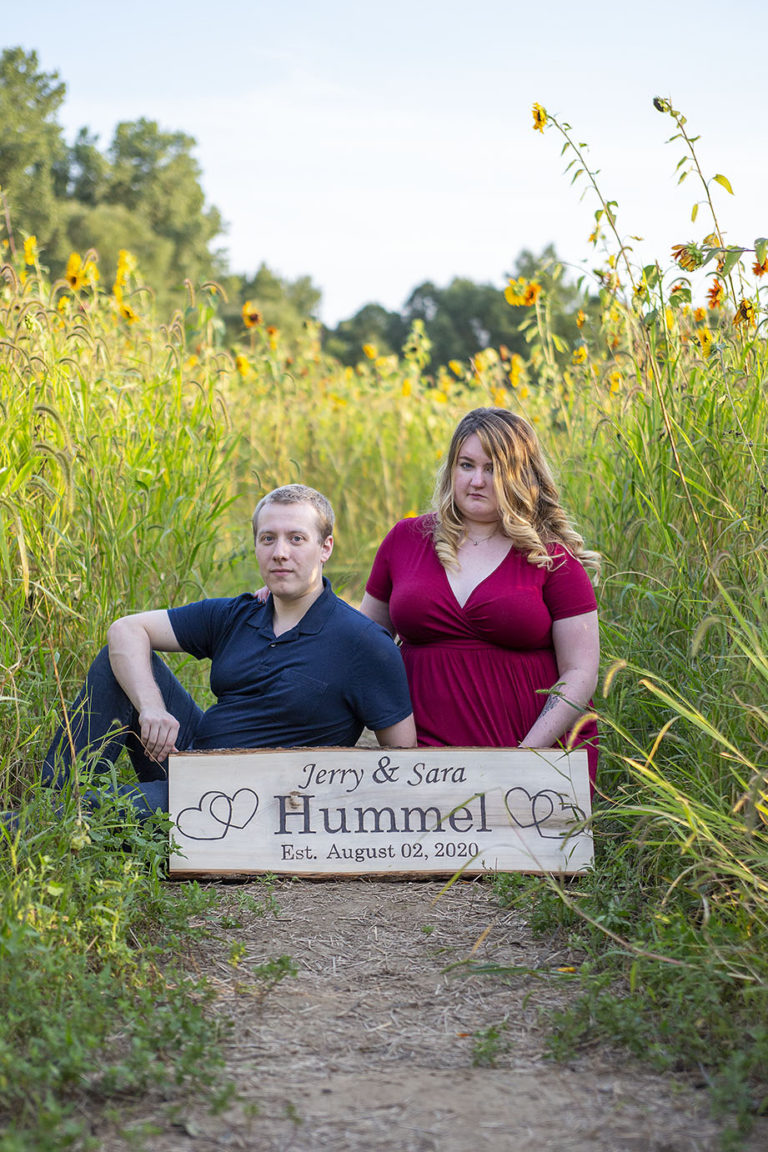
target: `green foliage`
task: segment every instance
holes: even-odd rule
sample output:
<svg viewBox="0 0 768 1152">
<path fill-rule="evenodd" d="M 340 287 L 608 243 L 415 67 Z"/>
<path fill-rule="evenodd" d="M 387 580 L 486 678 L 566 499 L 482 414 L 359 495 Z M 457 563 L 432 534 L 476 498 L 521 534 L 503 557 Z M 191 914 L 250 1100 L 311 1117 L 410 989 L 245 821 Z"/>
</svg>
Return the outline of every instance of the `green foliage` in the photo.
<svg viewBox="0 0 768 1152">
<path fill-rule="evenodd" d="M 522 258 L 508 319 L 525 344 L 477 349 L 445 366 L 430 321 L 432 293 L 418 293 L 410 326 L 390 345 L 386 315 L 369 314 L 371 340 L 343 367 L 322 348 L 318 326 L 309 321 L 295 345 L 262 323 L 245 331 L 216 285 L 186 295 L 167 326 L 156 324 L 136 269 L 124 255 L 116 293 L 107 261 L 100 280 L 74 266 L 66 283 L 51 284 L 34 252 L 15 252 L 0 288 L 0 417 L 0 695 L 8 720 L 0 734 L 0 784 L 9 804 L 29 791 L 56 712 L 117 613 L 251 587 L 255 578 L 247 521 L 259 496 L 277 484 L 300 479 L 330 494 L 339 519 L 330 577 L 355 600 L 381 537 L 397 518 L 423 510 L 456 420 L 473 406 L 492 404 L 517 410 L 537 427 L 559 474 L 564 502 L 606 562 L 599 594 L 606 677 L 595 701 L 602 723 L 603 753 L 593 823 L 597 846 L 596 870 L 573 886 L 522 879 L 499 881 L 499 896 L 521 902 L 534 928 L 559 934 L 585 954 L 582 1001 L 558 1023 L 558 1052 L 597 1035 L 615 1037 L 664 1068 L 696 1066 L 742 1127 L 764 1106 L 768 1001 L 767 592 L 765 297 L 762 280 L 749 287 L 746 247 L 724 246 L 715 232 L 675 248 L 675 268 L 634 268 L 617 226 L 617 205 L 601 195 L 582 151 L 564 124 L 565 147 L 599 200 L 595 224 L 616 242 L 590 297 L 569 297 L 554 266 L 547 273 Z M 19 871 L 9 844 L 7 947 L 35 957 L 38 1036 L 32 1002 L 15 1026 L 43 1060 L 50 1049 L 63 1070 L 50 1106 L 66 1134 L 71 1084 L 81 1089 L 89 1039 L 77 1041 L 71 1061 L 42 1004 L 68 1004 L 63 973 L 39 941 L 41 922 L 62 966 L 70 952 L 90 980 L 106 969 L 131 975 L 131 937 L 115 929 L 134 916 L 130 884 L 102 896 L 98 881 L 115 879 L 107 857 L 123 860 L 96 819 L 85 829 L 71 814 L 69 849 L 100 858 L 80 894 L 67 866 L 70 853 L 35 837 Z M 106 231 L 122 207 L 101 199 L 107 178 L 83 138 L 75 183 Z M 246 948 L 230 940 L 243 981 L 288 975 L 289 959 L 266 960 L 251 973 Z M 148 1041 L 135 1025 L 137 1060 L 113 1079 L 134 1086 L 150 1071 Z M 263 269 L 246 287 L 278 304 L 289 288 Z M 684 273 L 692 262 L 714 281 L 704 302 Z M 100 1052 L 107 1042 L 97 1018 L 74 1016 Z M 283 321 L 287 331 L 313 295 L 305 283 Z M 146 124 L 136 146 L 158 144 L 156 128 Z M 144 899 L 148 923 L 165 914 L 162 904 Z M 693 142 L 675 113 L 694 177 Z M 473 294 L 460 281 L 457 290 L 469 313 Z M 231 352 L 222 347 L 229 308 Z M 184 139 L 167 155 L 184 158 Z"/>
<path fill-rule="evenodd" d="M 58 74 L 41 72 L 36 52 L 25 53 L 22 48 L 8 48 L 0 56 L 0 123 L 3 127 L 0 142 L 0 186 L 7 209 L 27 232 L 56 237 L 59 224 L 59 204 L 62 169 L 65 165 L 66 149 L 56 115 L 64 99 L 65 85 L 59 82 Z"/>
<path fill-rule="evenodd" d="M 223 317 L 229 338 L 235 342 L 242 333 L 241 307 L 247 301 L 251 301 L 261 312 L 264 326 L 278 328 L 282 342 L 293 348 L 301 347 L 305 343 L 308 323 L 316 319 L 322 294 L 307 275 L 292 281 L 280 277 L 262 263 L 255 275 L 228 276 L 223 280 L 230 302 L 223 310 Z"/>
<path fill-rule="evenodd" d="M 221 270 L 212 257 L 209 244 L 222 230 L 221 217 L 215 208 L 206 209 L 199 165 L 192 155 L 195 140 L 182 132 L 162 132 L 156 122 L 142 118 L 135 122 L 118 124 L 109 151 L 110 165 L 103 196 L 106 203 L 122 205 L 141 221 L 146 221 L 154 234 L 170 242 L 171 248 L 169 263 L 160 282 L 167 288 L 179 287 L 186 277 L 196 284 Z M 129 236 L 123 247 L 132 247 Z"/>
<path fill-rule="evenodd" d="M 389 311 L 377 304 L 367 304 L 353 316 L 325 333 L 323 343 L 325 351 L 345 365 L 353 366 L 360 362 L 364 345 L 372 346 L 380 356 L 395 354 L 402 347 L 415 320 L 421 322 L 431 344 L 432 365 L 445 365 L 452 361 L 470 365 L 477 353 L 489 347 L 504 347 L 507 356 L 525 354 L 527 346 L 534 339 L 536 319 L 530 308 L 521 316 L 508 306 L 499 287 L 488 284 L 479 284 L 467 278 L 455 278 L 443 289 L 430 282 L 423 283 L 412 291 L 401 312 Z M 547 329 L 553 363 L 561 366 L 569 357 L 569 346 L 577 339 L 576 313 L 581 307 L 595 314 L 595 301 L 585 299 L 580 288 L 565 278 L 553 246 L 549 244 L 538 257 L 527 250 L 521 252 L 510 275 L 534 281 L 543 290 Z M 535 362 L 531 364 L 541 376 L 539 364 Z"/>
<path fill-rule="evenodd" d="M 109 1098 L 154 1094 L 167 1099 L 191 1089 L 204 1095 L 221 1090 L 221 1063 L 217 1051 L 220 1029 L 206 1009 L 211 991 L 179 970 L 171 953 L 190 932 L 189 920 L 209 907 L 214 896 L 193 884 L 182 889 L 163 885 L 167 835 L 162 828 L 136 827 L 107 802 L 84 822 L 73 803 L 52 815 L 44 797 L 28 808 L 19 830 L 0 835 L 0 996 L 5 1007 L 0 1024 L 1 1147 L 65 1148 L 89 1138 L 81 1116 Z"/>
<path fill-rule="evenodd" d="M 387 310 L 379 304 L 371 303 L 365 305 L 350 318 L 342 321 L 333 329 L 327 331 L 324 337 L 325 352 L 347 366 L 352 366 L 360 361 L 364 344 L 374 347 L 380 355 L 389 355 L 399 351 L 407 335 L 407 323 L 400 313 Z"/>
<path fill-rule="evenodd" d="M 472 1063 L 474 1067 L 493 1067 L 499 1056 L 508 1050 L 510 1044 L 504 1035 L 506 1028 L 506 1023 L 491 1025 L 484 1029 L 480 1030 L 473 1035 L 472 1050 Z"/>
<path fill-rule="evenodd" d="M 46 266 L 54 277 L 63 276 L 70 253 L 96 248 L 102 263 L 102 273 L 114 274 L 120 249 L 130 249 L 138 257 L 144 276 L 165 312 L 174 293 L 187 279 L 196 284 L 222 272 L 223 260 L 210 246 L 223 229 L 218 210 L 206 206 L 199 165 L 193 154 L 195 139 L 180 132 L 162 132 L 156 122 L 145 119 L 118 124 L 106 155 L 86 128 L 81 129 L 71 147 L 66 146 L 56 116 L 67 91 L 56 74 L 40 72 L 36 53 L 6 48 L 0 59 L 0 120 L 3 124 L 3 139 L 0 143 L 0 185 L 9 211 L 4 222 L 7 227 L 11 218 L 22 236 L 35 235 Z M 22 245 L 11 231 L 6 242 L 14 253 Z"/>
<path fill-rule="evenodd" d="M 681 115 L 672 111 L 689 152 L 689 171 L 702 179 L 715 231 L 700 243 L 675 246 L 675 258 L 683 268 L 717 256 L 722 277 L 737 270 L 740 287 L 730 284 L 731 308 L 719 290 L 698 306 L 678 267 L 666 275 L 656 265 L 634 269 L 617 229 L 615 204 L 604 200 L 567 125 L 547 119 L 564 137 L 601 201 L 597 216 L 614 237 L 618 250 L 599 274 L 601 314 L 588 318 L 571 366 L 563 376 L 558 420 L 583 451 L 583 463 L 568 461 L 575 503 L 607 561 L 600 596 L 606 679 L 596 703 L 605 738 L 593 822 L 596 844 L 596 868 L 576 886 L 504 878 L 497 883 L 498 898 L 524 908 L 534 930 L 554 933 L 587 955 L 578 975 L 582 991 L 574 1006 L 554 1019 L 553 1052 L 562 1057 L 594 1038 L 616 1039 L 661 1069 L 695 1069 L 707 1079 L 715 1105 L 734 1116 L 725 1138 L 735 1146 L 754 1115 L 768 1110 L 768 768 L 766 764 L 768 673 L 765 446 L 768 441 L 763 291 L 745 286 L 744 248 L 724 250 L 709 194 Z M 548 335 L 541 319 L 535 337 L 543 351 Z M 630 288 L 624 292 L 616 270 L 620 263 Z"/>
<path fill-rule="evenodd" d="M 23 297 L 8 290 L 0 303 L 0 335 L 8 352 L 0 363 L 0 407 L 4 428 L 0 451 L 0 693 L 15 719 L 0 732 L 0 787 L 6 797 L 29 779 L 29 751 L 39 748 L 41 722 L 50 733 L 50 712 L 59 706 L 54 670 L 67 697 L 101 643 L 109 621 L 129 610 L 200 597 L 213 566 L 217 527 L 226 504 L 225 475 L 234 441 L 213 379 L 200 383 L 181 371 L 184 333 L 178 329 L 151 343 L 143 339 L 141 320 L 131 326 L 120 318 L 116 302 L 100 296 L 79 308 L 71 295 L 61 296 L 66 314 L 51 304 L 47 282 L 28 277 Z"/>
</svg>

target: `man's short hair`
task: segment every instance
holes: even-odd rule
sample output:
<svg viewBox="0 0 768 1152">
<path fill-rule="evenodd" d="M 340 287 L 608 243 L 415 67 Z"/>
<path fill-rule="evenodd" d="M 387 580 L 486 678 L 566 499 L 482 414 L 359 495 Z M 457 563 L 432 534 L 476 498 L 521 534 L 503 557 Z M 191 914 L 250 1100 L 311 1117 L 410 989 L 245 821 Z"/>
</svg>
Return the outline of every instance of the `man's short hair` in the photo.
<svg viewBox="0 0 768 1152">
<path fill-rule="evenodd" d="M 259 515 L 264 506 L 270 503 L 290 504 L 297 503 L 308 503 L 314 508 L 317 514 L 319 538 L 321 543 L 332 535 L 334 526 L 334 512 L 328 499 L 318 491 L 306 485 L 295 483 L 279 487 L 269 492 L 259 501 L 253 514 L 252 520 L 254 539 L 256 538 Z"/>
</svg>

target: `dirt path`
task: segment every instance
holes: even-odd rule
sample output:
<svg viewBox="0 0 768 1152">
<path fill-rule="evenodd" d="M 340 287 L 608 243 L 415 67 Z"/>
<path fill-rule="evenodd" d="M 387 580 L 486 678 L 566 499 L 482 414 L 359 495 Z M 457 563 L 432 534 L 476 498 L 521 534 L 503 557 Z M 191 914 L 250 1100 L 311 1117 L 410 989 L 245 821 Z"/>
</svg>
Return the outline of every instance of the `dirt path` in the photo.
<svg viewBox="0 0 768 1152">
<path fill-rule="evenodd" d="M 498 909 L 488 883 L 459 882 L 435 903 L 441 883 L 315 882 L 283 881 L 274 885 L 275 910 L 264 912 L 264 885 L 220 885 L 213 935 L 195 951 L 194 963 L 218 989 L 218 1009 L 235 1021 L 227 1052 L 228 1069 L 241 1099 L 216 1117 L 192 1100 L 174 1115 L 152 1102 L 123 1116 L 124 1136 L 104 1125 L 98 1133 L 102 1148 L 122 1152 L 153 1126 L 147 1146 L 155 1152 L 216 1152 L 220 1149 L 256 1149 L 260 1152 L 485 1152 L 544 1152 L 715 1152 L 718 1129 L 709 1117 L 706 1095 L 689 1081 L 663 1079 L 600 1045 L 581 1051 L 564 1066 L 547 1060 L 539 1009 L 565 1003 L 573 986 L 563 977 L 460 975 L 461 969 L 445 970 L 469 957 L 529 969 L 556 968 L 574 959 L 533 938 L 520 914 Z M 263 997 L 248 976 L 250 969 L 288 954 L 298 969 Z M 768 1147 L 768 1120 L 744 1146 L 754 1152 Z M 233 946 L 242 953 L 236 968 L 228 961 Z M 491 1066 L 476 1066 L 483 1054 L 494 1061 Z"/>
</svg>

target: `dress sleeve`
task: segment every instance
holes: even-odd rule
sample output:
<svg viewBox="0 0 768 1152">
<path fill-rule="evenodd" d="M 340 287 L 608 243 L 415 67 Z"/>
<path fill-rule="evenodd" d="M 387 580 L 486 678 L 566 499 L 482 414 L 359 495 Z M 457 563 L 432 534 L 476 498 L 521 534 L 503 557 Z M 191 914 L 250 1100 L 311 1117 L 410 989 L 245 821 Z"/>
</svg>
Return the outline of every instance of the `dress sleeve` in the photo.
<svg viewBox="0 0 768 1152">
<path fill-rule="evenodd" d="M 394 537 L 399 525 L 395 525 L 383 540 L 375 556 L 371 572 L 366 585 L 366 592 L 376 599 L 388 603 L 391 597 L 393 586 L 392 561 L 395 544 Z"/>
<path fill-rule="evenodd" d="M 597 607 L 595 592 L 589 577 L 581 562 L 565 549 L 559 546 L 553 553 L 554 563 L 544 582 L 543 597 L 552 619 L 557 620 L 595 611 Z"/>
</svg>

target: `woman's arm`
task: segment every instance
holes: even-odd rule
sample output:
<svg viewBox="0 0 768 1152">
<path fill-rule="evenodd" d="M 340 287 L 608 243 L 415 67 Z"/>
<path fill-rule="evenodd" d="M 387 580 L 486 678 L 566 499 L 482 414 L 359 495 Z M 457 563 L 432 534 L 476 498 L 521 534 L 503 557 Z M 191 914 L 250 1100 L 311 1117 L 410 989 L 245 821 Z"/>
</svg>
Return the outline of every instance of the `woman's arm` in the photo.
<svg viewBox="0 0 768 1152">
<path fill-rule="evenodd" d="M 375 622 L 381 625 L 388 631 L 390 635 L 394 636 L 394 630 L 389 611 L 389 602 L 378 600 L 366 592 L 363 597 L 360 606 L 360 612 Z"/>
<path fill-rule="evenodd" d="M 572 727 L 587 705 L 596 688 L 599 664 L 599 633 L 597 611 L 554 621 L 552 628 L 553 645 L 558 669 L 558 681 L 546 698 L 539 716 L 521 742 L 522 747 L 551 748 L 559 738 Z"/>
</svg>

